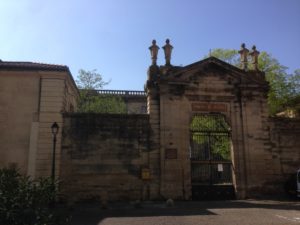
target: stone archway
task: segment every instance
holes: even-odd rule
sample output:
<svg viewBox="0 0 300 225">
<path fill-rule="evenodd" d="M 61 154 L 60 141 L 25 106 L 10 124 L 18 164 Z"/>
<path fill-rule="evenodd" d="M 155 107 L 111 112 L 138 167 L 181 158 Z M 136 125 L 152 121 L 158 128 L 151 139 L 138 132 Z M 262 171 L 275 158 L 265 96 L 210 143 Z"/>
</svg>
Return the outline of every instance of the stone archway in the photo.
<svg viewBox="0 0 300 225">
<path fill-rule="evenodd" d="M 263 156 L 267 155 L 270 147 L 268 145 L 269 135 L 266 131 L 267 117 L 266 96 L 268 85 L 264 77 L 264 73 L 259 71 L 245 71 L 228 64 L 213 57 L 182 67 L 164 66 L 160 67 L 153 65 L 148 69 L 147 92 L 148 109 L 152 131 L 151 159 L 150 163 L 153 169 L 153 192 L 165 198 L 184 199 L 191 199 L 196 195 L 193 188 L 195 181 L 191 170 L 190 145 L 190 128 L 191 118 L 197 114 L 219 113 L 225 116 L 231 128 L 230 134 L 232 145 L 231 164 L 235 171 L 232 177 L 231 192 L 235 191 L 236 198 L 241 199 L 261 192 L 261 188 L 268 177 L 268 171 Z M 202 167 L 212 167 L 218 172 L 218 164 L 222 164 L 223 170 L 225 163 L 215 160 L 213 165 L 202 163 Z M 210 179 L 210 183 L 219 183 L 218 179 Z M 264 173 L 257 173 L 258 168 Z"/>
</svg>

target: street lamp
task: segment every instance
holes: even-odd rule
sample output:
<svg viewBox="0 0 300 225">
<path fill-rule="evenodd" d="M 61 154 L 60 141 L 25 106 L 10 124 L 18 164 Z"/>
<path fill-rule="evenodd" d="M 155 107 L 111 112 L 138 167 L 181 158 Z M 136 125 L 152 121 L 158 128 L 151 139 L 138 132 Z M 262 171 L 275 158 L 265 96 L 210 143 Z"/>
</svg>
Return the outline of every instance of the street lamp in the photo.
<svg viewBox="0 0 300 225">
<path fill-rule="evenodd" d="M 52 182 L 54 185 L 55 175 L 55 158 L 56 142 L 56 137 L 58 133 L 59 127 L 57 123 L 55 122 L 54 122 L 51 127 L 51 129 L 53 137 L 53 150 L 52 154 L 53 152 L 52 159 L 52 171 L 51 176 Z"/>
</svg>

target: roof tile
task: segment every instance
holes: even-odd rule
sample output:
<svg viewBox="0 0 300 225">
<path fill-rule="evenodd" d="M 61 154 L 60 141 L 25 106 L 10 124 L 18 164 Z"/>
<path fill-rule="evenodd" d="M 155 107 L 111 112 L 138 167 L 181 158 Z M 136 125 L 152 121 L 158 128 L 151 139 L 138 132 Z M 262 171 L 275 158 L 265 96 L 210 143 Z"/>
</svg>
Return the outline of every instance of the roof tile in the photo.
<svg viewBox="0 0 300 225">
<path fill-rule="evenodd" d="M 1 61 L 0 59 L 0 69 L 4 68 L 7 69 L 13 69 L 32 70 L 38 70 L 57 71 L 65 71 L 69 72 L 69 68 L 67 66 L 63 65 L 49 64 L 33 62 L 19 62 L 5 61 Z"/>
</svg>

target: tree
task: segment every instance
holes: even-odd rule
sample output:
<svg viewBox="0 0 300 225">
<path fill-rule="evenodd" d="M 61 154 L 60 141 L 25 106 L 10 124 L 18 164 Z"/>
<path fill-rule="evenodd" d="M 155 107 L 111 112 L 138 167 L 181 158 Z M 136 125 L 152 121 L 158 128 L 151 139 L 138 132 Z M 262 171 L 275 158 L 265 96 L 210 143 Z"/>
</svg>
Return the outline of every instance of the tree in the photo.
<svg viewBox="0 0 300 225">
<path fill-rule="evenodd" d="M 95 113 L 115 113 L 122 114 L 126 113 L 126 106 L 123 100 L 119 96 L 105 95 L 100 95 L 96 92 L 92 90 L 80 90 L 80 96 L 78 104 L 78 112 Z"/>
<path fill-rule="evenodd" d="M 105 81 L 104 81 L 101 75 L 96 70 L 88 71 L 81 69 L 78 76 L 79 79 L 75 81 L 80 89 L 80 96 L 78 102 L 78 112 L 105 113 L 126 113 L 126 106 L 124 101 L 120 97 L 111 95 L 99 95 L 96 89 L 102 89 L 106 85 L 110 83 Z"/>
<path fill-rule="evenodd" d="M 105 82 L 102 77 L 97 71 L 96 69 L 92 70 L 93 71 L 88 71 L 81 69 L 80 69 L 78 73 L 78 80 L 76 80 L 77 85 L 79 89 L 83 89 L 92 90 L 101 89 L 106 85 L 110 83 L 110 80 L 109 82 Z"/>
<path fill-rule="evenodd" d="M 218 49 L 213 49 L 210 54 L 210 55 L 220 59 L 221 60 L 233 65 L 238 66 L 240 61 L 239 58 L 238 51 L 233 49 L 228 49 L 216 48 Z M 205 56 L 206 59 L 209 56 Z"/>
<path fill-rule="evenodd" d="M 293 74 L 287 74 L 287 68 L 279 63 L 279 61 L 266 52 L 261 52 L 258 61 L 258 66 L 261 71 L 265 72 L 266 76 L 266 80 L 269 82 L 270 88 L 268 95 L 268 103 L 269 111 L 270 115 L 274 115 L 279 112 L 284 110 L 287 108 L 296 109 L 298 101 L 300 97 L 300 69 L 296 70 Z M 238 51 L 230 49 L 223 49 L 220 48 L 212 50 L 211 55 L 235 66 L 240 66 Z M 252 65 L 249 65 L 250 69 Z"/>
<path fill-rule="evenodd" d="M 290 90 L 290 94 L 291 96 L 288 101 L 287 106 L 294 109 L 299 113 L 300 111 L 300 90 L 300 69 L 296 69 L 298 70 L 295 70 L 293 75 L 288 77 L 288 83 Z"/>
</svg>

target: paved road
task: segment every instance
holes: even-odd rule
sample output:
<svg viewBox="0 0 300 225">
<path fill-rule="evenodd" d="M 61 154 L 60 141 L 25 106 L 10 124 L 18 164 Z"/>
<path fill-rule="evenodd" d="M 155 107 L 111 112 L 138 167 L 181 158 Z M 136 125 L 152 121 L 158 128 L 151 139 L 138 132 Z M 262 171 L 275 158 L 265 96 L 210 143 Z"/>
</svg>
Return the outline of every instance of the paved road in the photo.
<svg viewBox="0 0 300 225">
<path fill-rule="evenodd" d="M 280 201 L 262 201 L 249 200 L 245 201 L 237 201 L 193 202 L 175 202 L 174 207 L 166 207 L 163 202 L 142 203 L 142 208 L 136 208 L 130 204 L 121 203 L 110 205 L 108 209 L 101 209 L 100 205 L 83 205 L 77 206 L 72 219 L 72 225 L 199 225 L 209 225 L 213 224 L 232 225 L 287 225 L 300 224 L 300 201 L 296 202 Z"/>
</svg>

